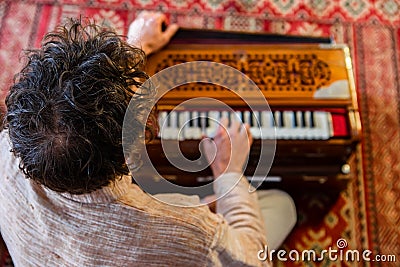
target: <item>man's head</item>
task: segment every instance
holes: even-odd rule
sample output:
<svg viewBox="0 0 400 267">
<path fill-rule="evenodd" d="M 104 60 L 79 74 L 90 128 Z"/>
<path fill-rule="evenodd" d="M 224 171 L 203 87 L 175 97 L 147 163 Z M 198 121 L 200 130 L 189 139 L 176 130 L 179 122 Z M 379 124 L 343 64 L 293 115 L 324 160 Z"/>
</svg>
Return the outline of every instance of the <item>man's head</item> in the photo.
<svg viewBox="0 0 400 267">
<path fill-rule="evenodd" d="M 114 33 L 89 23 L 85 26 L 81 21 L 71 20 L 68 24 L 51 33 L 47 34 L 40 49 L 27 52 L 28 63 L 17 76 L 6 99 L 7 112 L 4 126 L 9 129 L 9 133 L 12 143 L 13 151 L 21 160 L 20 167 L 28 177 L 56 191 L 76 194 L 87 193 L 105 186 L 128 172 L 122 148 L 121 133 L 125 111 L 132 97 L 137 101 L 137 108 L 141 109 L 143 95 L 134 94 L 137 86 L 147 77 L 143 70 L 145 56 L 142 50 L 130 46 Z"/>
</svg>

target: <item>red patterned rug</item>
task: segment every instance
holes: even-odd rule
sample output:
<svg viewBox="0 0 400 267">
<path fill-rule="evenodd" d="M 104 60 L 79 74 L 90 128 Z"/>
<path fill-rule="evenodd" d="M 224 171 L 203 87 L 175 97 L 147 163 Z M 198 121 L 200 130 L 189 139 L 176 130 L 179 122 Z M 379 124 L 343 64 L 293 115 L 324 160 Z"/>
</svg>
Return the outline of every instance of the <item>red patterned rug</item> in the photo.
<svg viewBox="0 0 400 267">
<path fill-rule="evenodd" d="M 371 250 L 371 260 L 376 255 L 395 255 L 397 263 L 373 261 L 354 262 L 324 259 L 317 261 L 291 262 L 275 261 L 277 266 L 400 266 L 399 206 L 400 178 L 400 90 L 399 66 L 400 32 L 400 2 L 395 0 L 296 1 L 286 0 L 263 1 L 253 0 L 186 0 L 166 1 L 144 0 L 67 0 L 59 1 L 53 0 L 21 1 L 3 0 L 0 4 L 0 103 L 4 102 L 4 96 L 15 72 L 20 68 L 21 49 L 39 45 L 43 34 L 52 29 L 66 17 L 86 16 L 95 18 L 99 22 L 104 21 L 122 34 L 139 10 L 145 9 L 165 12 L 171 21 L 185 27 L 251 31 L 302 35 L 331 36 L 339 43 L 347 43 L 351 48 L 363 128 L 363 141 L 356 164 L 358 173 L 357 177 L 338 197 L 327 194 L 299 194 L 295 197 L 299 210 L 299 222 L 282 247 L 287 251 L 337 249 L 339 240 L 347 242 L 345 250 Z"/>
</svg>

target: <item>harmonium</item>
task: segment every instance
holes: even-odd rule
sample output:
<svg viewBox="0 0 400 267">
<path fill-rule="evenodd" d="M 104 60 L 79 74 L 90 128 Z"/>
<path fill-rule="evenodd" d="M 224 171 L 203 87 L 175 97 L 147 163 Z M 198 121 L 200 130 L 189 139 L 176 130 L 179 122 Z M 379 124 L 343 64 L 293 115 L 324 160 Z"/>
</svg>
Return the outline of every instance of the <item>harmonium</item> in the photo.
<svg viewBox="0 0 400 267">
<path fill-rule="evenodd" d="M 208 183 L 213 180 L 209 166 L 192 171 L 173 164 L 174 158 L 183 156 L 189 165 L 202 165 L 199 145 L 204 137 L 212 135 L 221 117 L 238 118 L 249 125 L 254 140 L 245 171 L 245 176 L 259 187 L 296 189 L 300 187 L 342 189 L 354 175 L 354 157 L 360 139 L 361 127 L 350 51 L 346 45 L 334 43 L 330 38 L 308 37 L 209 30 L 180 29 L 165 48 L 149 57 L 146 71 L 151 77 L 168 69 L 161 83 L 170 87 L 157 97 L 157 114 L 160 126 L 159 137 L 146 145 L 148 155 L 160 176 L 175 184 L 189 187 Z M 174 142 L 179 151 L 164 151 L 163 143 Z"/>
</svg>

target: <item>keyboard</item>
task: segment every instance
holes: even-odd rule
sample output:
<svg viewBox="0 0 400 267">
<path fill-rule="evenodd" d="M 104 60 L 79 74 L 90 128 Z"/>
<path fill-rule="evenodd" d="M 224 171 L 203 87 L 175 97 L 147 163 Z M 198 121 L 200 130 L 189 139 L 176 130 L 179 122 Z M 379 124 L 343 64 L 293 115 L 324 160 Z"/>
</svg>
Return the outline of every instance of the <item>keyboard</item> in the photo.
<svg viewBox="0 0 400 267">
<path fill-rule="evenodd" d="M 204 137 L 213 138 L 218 127 L 218 122 L 225 117 L 229 123 L 234 120 L 249 124 L 251 133 L 254 139 L 290 139 L 294 140 L 299 139 L 304 140 L 328 140 L 329 138 L 343 136 L 349 133 L 341 129 L 347 125 L 343 124 L 333 124 L 333 117 L 337 120 L 344 118 L 337 112 L 333 114 L 329 111 L 317 110 L 286 110 L 266 111 L 260 110 L 256 111 L 238 110 L 233 112 L 218 110 L 209 110 L 205 111 L 164 111 L 160 112 L 158 117 L 160 128 L 159 137 L 168 140 L 182 140 L 200 139 Z M 344 115 L 344 112 L 340 114 Z"/>
</svg>

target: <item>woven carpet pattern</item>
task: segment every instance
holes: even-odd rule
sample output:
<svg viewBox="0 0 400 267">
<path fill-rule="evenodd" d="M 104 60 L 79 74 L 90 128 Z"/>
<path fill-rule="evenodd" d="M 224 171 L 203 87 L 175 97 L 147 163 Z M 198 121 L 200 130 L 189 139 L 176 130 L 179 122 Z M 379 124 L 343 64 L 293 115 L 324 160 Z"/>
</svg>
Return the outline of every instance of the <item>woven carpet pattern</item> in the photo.
<svg viewBox="0 0 400 267">
<path fill-rule="evenodd" d="M 399 76 L 400 2 L 395 0 L 292 1 L 288 0 L 261 1 L 255 0 L 186 0 L 166 1 L 144 0 L 53 0 L 21 1 L 3 0 L 0 4 L 0 103 L 4 103 L 4 97 L 15 73 L 19 70 L 23 63 L 20 59 L 22 49 L 39 45 L 44 33 L 52 29 L 67 17 L 89 17 L 113 27 L 121 34 L 125 34 L 127 26 L 142 9 L 165 12 L 169 20 L 185 27 L 218 29 L 318 36 L 331 36 L 339 43 L 345 43 L 349 45 L 352 55 L 363 128 L 363 138 L 356 161 L 357 176 L 337 198 L 324 193 L 310 195 L 301 193 L 295 198 L 299 208 L 299 222 L 283 246 L 286 251 L 312 249 L 320 251 L 329 247 L 337 248 L 337 240 L 344 239 L 347 243 L 344 249 L 371 250 L 373 255 L 396 255 L 397 263 L 329 261 L 326 257 L 320 261 L 298 262 L 288 262 L 276 261 L 276 266 L 400 266 L 399 205 L 400 182 L 400 81 Z"/>
</svg>

